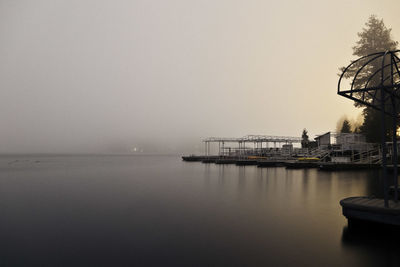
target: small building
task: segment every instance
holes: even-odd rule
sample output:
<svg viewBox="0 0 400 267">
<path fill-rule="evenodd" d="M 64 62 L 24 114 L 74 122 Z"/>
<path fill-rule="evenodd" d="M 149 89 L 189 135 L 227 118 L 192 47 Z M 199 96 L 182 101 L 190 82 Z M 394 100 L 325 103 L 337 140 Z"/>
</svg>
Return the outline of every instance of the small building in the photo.
<svg viewBox="0 0 400 267">
<path fill-rule="evenodd" d="M 318 147 L 322 149 L 326 149 L 330 147 L 331 143 L 331 132 L 327 132 L 327 133 L 320 135 L 319 135 L 315 138 L 314 139 L 316 140 Z"/>
</svg>

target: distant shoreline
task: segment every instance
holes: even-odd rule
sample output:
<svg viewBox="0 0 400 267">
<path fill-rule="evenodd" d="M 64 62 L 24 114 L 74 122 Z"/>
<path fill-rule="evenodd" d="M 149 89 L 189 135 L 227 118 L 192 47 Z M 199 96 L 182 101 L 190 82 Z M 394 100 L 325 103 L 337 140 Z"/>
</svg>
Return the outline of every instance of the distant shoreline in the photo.
<svg viewBox="0 0 400 267">
<path fill-rule="evenodd" d="M 39 156 L 44 157 L 55 157 L 76 156 L 100 156 L 98 157 L 105 156 L 175 156 L 180 158 L 181 154 L 175 154 L 153 153 L 139 153 L 135 154 L 123 153 L 1 153 L 0 157 L 16 157 L 16 156 L 20 157 L 24 156 L 25 157 L 35 157 Z"/>
</svg>

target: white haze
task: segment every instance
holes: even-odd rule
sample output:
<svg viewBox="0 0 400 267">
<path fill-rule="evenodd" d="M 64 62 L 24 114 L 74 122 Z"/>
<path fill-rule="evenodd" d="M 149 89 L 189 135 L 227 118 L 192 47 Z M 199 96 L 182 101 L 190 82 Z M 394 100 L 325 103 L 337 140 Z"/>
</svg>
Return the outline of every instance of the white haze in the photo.
<svg viewBox="0 0 400 267">
<path fill-rule="evenodd" d="M 224 0 L 214 1 L 164 0 L 122 1 L 74 0 L 68 1 L 46 0 L 0 0 L 0 153 L 125 153 L 129 152 L 158 153 L 178 153 L 199 152 L 202 147 L 201 138 L 212 136 L 240 136 L 248 134 L 260 134 L 300 136 L 303 128 L 307 128 L 311 136 L 334 129 L 338 119 L 344 115 L 355 119 L 360 111 L 354 108 L 351 102 L 336 95 L 336 89 L 338 68 L 350 62 L 353 45 L 370 14 L 377 14 L 393 32 L 394 39 L 400 38 L 400 24 L 397 16 L 399 1 L 316 1 L 240 1 Z"/>
</svg>

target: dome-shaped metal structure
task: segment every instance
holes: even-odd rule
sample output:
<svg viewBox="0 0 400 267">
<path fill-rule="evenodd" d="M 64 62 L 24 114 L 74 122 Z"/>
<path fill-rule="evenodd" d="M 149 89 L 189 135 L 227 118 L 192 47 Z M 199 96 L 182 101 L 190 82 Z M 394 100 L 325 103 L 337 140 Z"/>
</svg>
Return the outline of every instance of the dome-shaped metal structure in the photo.
<svg viewBox="0 0 400 267">
<path fill-rule="evenodd" d="M 400 105 L 400 50 L 388 51 L 375 53 L 359 58 L 343 69 L 338 84 L 338 94 L 345 97 L 353 100 L 359 104 L 369 106 L 382 112 L 382 124 L 381 128 L 382 140 L 382 161 L 385 198 L 385 207 L 388 207 L 388 195 L 387 168 L 387 155 L 385 115 L 388 115 L 393 118 L 393 133 L 397 133 L 397 120 L 399 116 L 398 106 Z M 393 148 L 394 186 L 395 202 L 398 198 L 397 153 L 397 141 L 396 134 L 393 134 Z"/>
<path fill-rule="evenodd" d="M 338 94 L 353 100 L 360 104 L 372 107 L 382 111 L 388 115 L 398 117 L 398 113 L 392 108 L 400 99 L 400 57 L 400 50 L 390 51 L 375 53 L 362 57 L 354 61 L 343 70 L 338 83 Z"/>
</svg>

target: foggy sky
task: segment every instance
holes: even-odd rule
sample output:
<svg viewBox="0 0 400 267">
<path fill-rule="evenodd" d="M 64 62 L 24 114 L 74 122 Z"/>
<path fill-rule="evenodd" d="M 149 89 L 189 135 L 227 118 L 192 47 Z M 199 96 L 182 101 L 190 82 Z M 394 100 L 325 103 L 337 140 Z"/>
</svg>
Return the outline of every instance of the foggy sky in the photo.
<svg viewBox="0 0 400 267">
<path fill-rule="evenodd" d="M 248 134 L 300 136 L 303 128 L 307 128 L 311 136 L 335 129 L 337 121 L 344 115 L 354 119 L 361 113 L 350 101 L 336 95 L 339 67 L 349 64 L 352 57 L 352 47 L 369 16 L 374 13 L 393 29 L 392 33 L 395 40 L 400 40 L 400 21 L 397 17 L 400 1 L 345 0 L 333 1 L 310 0 L 301 1 L 165 0 L 154 1 L 44 0 L 33 1 L 11 0 L 0 0 L 0 153 L 123 153 L 135 148 L 139 151 L 168 153 L 199 152 L 201 138 L 212 136 L 238 137 Z"/>
</svg>

